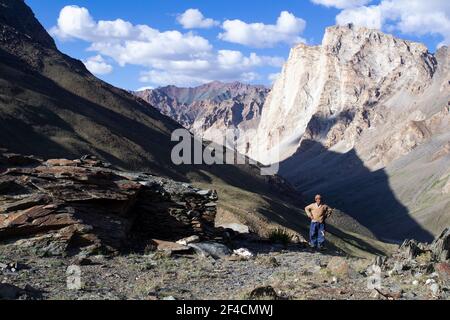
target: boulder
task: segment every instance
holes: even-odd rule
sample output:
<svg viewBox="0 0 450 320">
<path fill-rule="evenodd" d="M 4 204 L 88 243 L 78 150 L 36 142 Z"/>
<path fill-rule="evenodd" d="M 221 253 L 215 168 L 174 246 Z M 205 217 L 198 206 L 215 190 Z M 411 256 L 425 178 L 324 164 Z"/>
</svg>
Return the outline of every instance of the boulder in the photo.
<svg viewBox="0 0 450 320">
<path fill-rule="evenodd" d="M 444 262 L 450 259 L 450 228 L 446 228 L 441 234 L 439 237 L 437 237 L 431 245 L 431 249 L 433 253 L 433 256 L 435 260 Z"/>
<path fill-rule="evenodd" d="M 348 276 L 350 271 L 350 266 L 349 264 L 344 258 L 340 257 L 334 257 L 328 262 L 327 266 L 328 270 L 335 276 L 343 278 Z"/>
<path fill-rule="evenodd" d="M 405 240 L 403 244 L 401 245 L 400 250 L 401 251 L 404 258 L 407 259 L 412 260 L 424 252 L 420 247 L 418 242 L 414 240 Z"/>
<path fill-rule="evenodd" d="M 241 234 L 249 234 L 250 232 L 250 230 L 248 226 L 243 224 L 235 223 L 227 223 L 225 224 L 221 224 L 217 226 L 225 229 L 229 229 Z"/>
<path fill-rule="evenodd" d="M 201 242 L 203 243 L 190 244 L 189 247 L 193 248 L 196 252 L 202 256 L 207 257 L 211 257 L 215 259 L 220 259 L 231 255 L 232 253 L 230 249 L 226 246 L 222 244 L 214 242 Z"/>
<path fill-rule="evenodd" d="M 442 282 L 446 283 L 450 283 L 450 264 L 445 262 L 441 262 L 443 263 L 438 263 L 434 265 L 434 269 L 435 271 L 438 275 Z"/>
<path fill-rule="evenodd" d="M 168 242 L 174 242 L 192 235 L 205 240 L 213 240 L 221 234 L 214 227 L 217 205 L 215 201 L 216 195 L 214 191 L 196 193 L 191 185 L 143 173 L 135 173 L 118 170 L 92 156 L 86 156 L 78 160 L 52 159 L 45 161 L 34 158 L 5 155 L 0 154 L 0 165 L 7 170 L 0 175 L 0 241 L 26 239 L 34 240 L 37 251 L 44 256 L 60 255 L 70 252 L 79 252 L 82 248 L 93 247 L 111 251 L 127 250 L 131 247 L 141 250 L 146 248 L 139 248 L 151 239 L 163 239 Z M 11 163 L 21 165 L 12 167 Z M 183 250 L 179 246 L 176 251 Z"/>
<path fill-rule="evenodd" d="M 232 252 L 236 255 L 244 258 L 247 259 L 253 258 L 256 255 L 249 250 L 245 248 L 242 248 L 235 250 Z"/>
</svg>

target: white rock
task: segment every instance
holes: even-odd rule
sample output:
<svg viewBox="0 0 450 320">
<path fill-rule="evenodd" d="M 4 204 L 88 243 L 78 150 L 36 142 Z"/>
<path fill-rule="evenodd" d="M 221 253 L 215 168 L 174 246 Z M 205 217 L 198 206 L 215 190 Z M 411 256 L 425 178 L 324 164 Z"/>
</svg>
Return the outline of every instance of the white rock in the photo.
<svg viewBox="0 0 450 320">
<path fill-rule="evenodd" d="M 241 249 L 234 250 L 234 254 L 238 255 L 239 256 L 246 258 L 253 258 L 254 256 L 254 254 L 252 252 L 245 248 L 239 248 Z"/>
<path fill-rule="evenodd" d="M 433 283 L 430 287 L 431 293 L 432 291 L 433 296 L 438 296 L 440 291 L 440 288 L 438 284 L 437 283 Z"/>
</svg>

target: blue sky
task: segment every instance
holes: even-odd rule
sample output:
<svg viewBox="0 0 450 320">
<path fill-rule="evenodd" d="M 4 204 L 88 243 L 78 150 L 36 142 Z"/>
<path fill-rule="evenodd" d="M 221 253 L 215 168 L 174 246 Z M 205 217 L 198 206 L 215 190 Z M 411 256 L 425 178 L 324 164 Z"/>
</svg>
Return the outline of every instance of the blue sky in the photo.
<svg viewBox="0 0 450 320">
<path fill-rule="evenodd" d="M 450 37 L 450 1 L 444 0 L 290 0 L 230 0 L 226 1 L 210 0 L 167 0 L 163 1 L 143 0 L 115 1 L 105 0 L 26 0 L 46 29 L 50 31 L 61 51 L 84 62 L 92 72 L 102 79 L 119 87 L 132 90 L 144 87 L 154 87 L 171 84 L 182 86 L 192 86 L 212 80 L 231 81 L 235 80 L 268 85 L 280 70 L 283 62 L 288 56 L 291 47 L 299 42 L 315 45 L 320 43 L 327 26 L 349 22 L 383 30 L 403 38 L 423 42 L 434 52 L 439 45 L 448 44 Z"/>
</svg>

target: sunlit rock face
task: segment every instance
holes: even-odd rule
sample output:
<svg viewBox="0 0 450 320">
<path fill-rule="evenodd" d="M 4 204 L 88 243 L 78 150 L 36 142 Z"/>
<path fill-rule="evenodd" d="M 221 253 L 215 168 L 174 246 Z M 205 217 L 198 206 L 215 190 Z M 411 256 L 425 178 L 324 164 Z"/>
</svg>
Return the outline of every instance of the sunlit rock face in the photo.
<svg viewBox="0 0 450 320">
<path fill-rule="evenodd" d="M 301 44 L 293 48 L 280 76 L 276 82 L 263 110 L 255 143 L 251 144 L 249 155 L 265 162 L 273 162 L 278 159 L 263 159 L 273 149 L 279 149 L 280 161 L 294 154 L 303 139 L 312 139 L 321 142 L 324 146 L 340 151 L 347 151 L 353 148 L 360 149 L 373 166 L 384 165 L 408 152 L 427 137 L 427 130 L 421 126 L 421 121 L 425 121 L 444 108 L 448 99 L 448 48 L 443 48 L 435 55 L 431 54 L 424 45 L 402 40 L 378 31 L 349 25 L 344 27 L 331 27 L 326 30 L 322 45 L 313 47 Z M 407 140 L 398 141 L 400 137 L 393 137 L 392 132 L 402 136 L 406 134 Z M 380 153 L 380 148 L 386 152 Z"/>
</svg>

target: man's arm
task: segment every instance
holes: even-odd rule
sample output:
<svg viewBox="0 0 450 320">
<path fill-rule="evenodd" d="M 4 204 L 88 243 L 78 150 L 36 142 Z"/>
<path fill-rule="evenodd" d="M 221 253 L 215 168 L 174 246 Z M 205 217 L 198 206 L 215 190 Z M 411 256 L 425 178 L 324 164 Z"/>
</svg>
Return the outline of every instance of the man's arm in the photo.
<svg viewBox="0 0 450 320">
<path fill-rule="evenodd" d="M 305 211 L 307 215 L 311 220 L 312 218 L 312 214 L 311 209 L 312 211 L 312 206 L 310 205 L 306 207 L 305 206 Z"/>
</svg>

